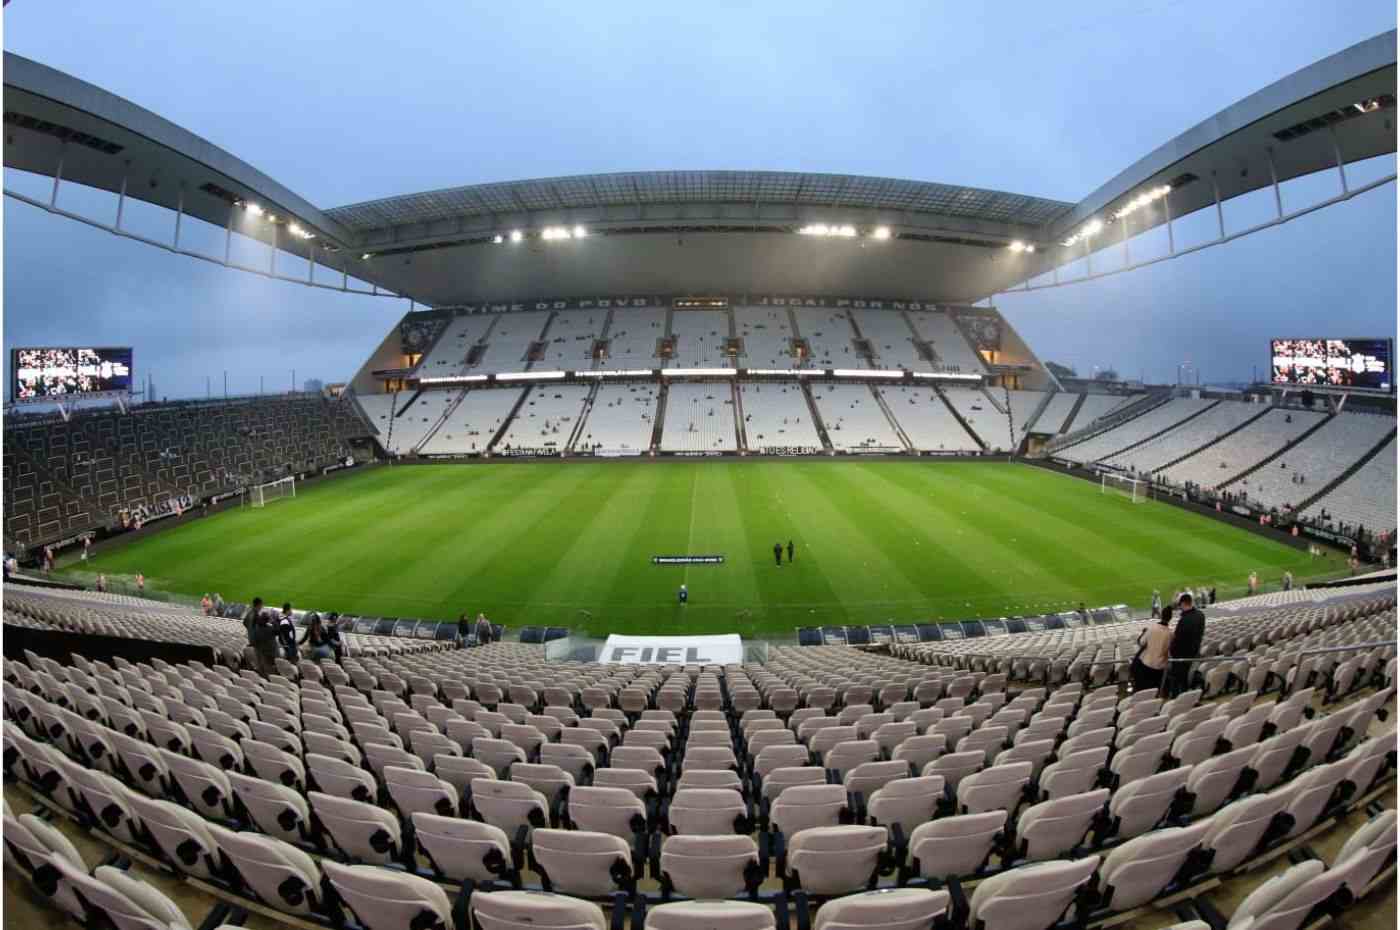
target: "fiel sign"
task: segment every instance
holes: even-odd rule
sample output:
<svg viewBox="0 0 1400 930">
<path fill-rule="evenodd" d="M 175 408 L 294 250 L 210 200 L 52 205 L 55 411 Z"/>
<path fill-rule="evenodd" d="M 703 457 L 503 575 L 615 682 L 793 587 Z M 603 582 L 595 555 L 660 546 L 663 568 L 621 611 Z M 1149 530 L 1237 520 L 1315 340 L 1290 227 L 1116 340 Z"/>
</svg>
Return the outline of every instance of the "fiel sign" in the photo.
<svg viewBox="0 0 1400 930">
<path fill-rule="evenodd" d="M 620 664 L 720 664 L 743 663 L 743 650 L 741 637 L 737 634 L 682 636 L 633 636 L 610 634 L 604 646 L 599 661 Z"/>
</svg>

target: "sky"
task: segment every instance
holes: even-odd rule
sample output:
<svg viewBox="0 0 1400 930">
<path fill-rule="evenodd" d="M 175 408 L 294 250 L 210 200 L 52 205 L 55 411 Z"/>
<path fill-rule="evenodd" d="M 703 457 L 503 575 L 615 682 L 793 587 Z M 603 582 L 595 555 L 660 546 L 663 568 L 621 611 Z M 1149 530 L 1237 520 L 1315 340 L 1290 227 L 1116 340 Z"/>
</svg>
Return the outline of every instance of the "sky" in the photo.
<svg viewBox="0 0 1400 930">
<path fill-rule="evenodd" d="M 767 169 L 879 175 L 982 187 L 1076 201 L 1160 144 L 1281 76 L 1397 25 L 1393 0 L 1264 0 L 967 4 L 926 0 L 877 2 L 657 3 L 366 3 L 146 0 L 137 7 L 103 0 L 10 0 L 3 13 L 4 47 L 114 92 L 223 147 L 320 207 L 461 184 L 580 173 L 660 169 Z M 408 307 L 406 301 L 342 294 L 268 280 L 125 240 L 6 198 L 4 210 L 4 348 L 26 344 L 134 345 L 139 378 L 150 372 L 162 397 L 219 393 L 226 370 L 231 394 L 282 388 L 307 378 L 346 380 Z M 995 301 L 1043 359 L 1168 382 L 1188 360 L 1210 381 L 1242 380 L 1265 366 L 1270 335 L 1396 335 L 1396 191 L 1392 185 L 1230 244 L 1090 283 L 1001 296 Z M 109 216 L 107 199 L 69 190 L 67 208 Z M 1331 195 L 1335 178 L 1299 183 L 1289 196 Z M 6 187 L 28 192 L 38 179 L 6 170 Z M 1231 220 L 1243 224 L 1258 203 L 1242 203 Z M 1364 170 L 1393 173 L 1394 157 Z"/>
</svg>

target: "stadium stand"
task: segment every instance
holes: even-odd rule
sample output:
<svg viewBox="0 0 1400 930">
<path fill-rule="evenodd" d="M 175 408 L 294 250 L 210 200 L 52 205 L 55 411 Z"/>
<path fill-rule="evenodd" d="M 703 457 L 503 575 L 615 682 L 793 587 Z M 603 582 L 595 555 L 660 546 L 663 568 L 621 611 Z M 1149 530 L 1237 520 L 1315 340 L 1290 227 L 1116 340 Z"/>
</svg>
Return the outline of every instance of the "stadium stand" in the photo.
<svg viewBox="0 0 1400 930">
<path fill-rule="evenodd" d="M 1394 635 L 1394 583 L 1311 604 L 1213 612 L 1206 642 L 1223 656 L 1202 661 L 1196 688 L 1167 702 L 1152 692 L 1125 695 L 1118 662 L 1090 665 L 1109 645 L 1128 641 L 1140 624 L 892 648 L 890 655 L 844 647 L 772 647 L 766 665 L 610 666 L 545 660 L 542 646 L 501 643 L 445 650 L 407 640 L 401 652 L 282 666 L 269 678 L 217 664 L 110 663 L 73 653 L 66 664 L 32 653 L 3 664 L 6 863 L 60 911 L 121 926 L 191 925 L 166 896 L 108 864 L 92 870 L 63 829 L 80 829 L 108 849 L 159 866 L 209 898 L 321 926 L 569 926 L 602 929 L 629 914 L 647 927 L 775 927 L 816 905 L 816 927 L 953 925 L 955 899 L 986 930 L 1131 922 L 1162 902 L 1219 918 L 1208 894 L 1220 884 L 1288 855 L 1285 868 L 1234 906 L 1231 925 L 1262 915 L 1275 927 L 1301 927 L 1309 914 L 1345 913 L 1342 907 L 1394 882 L 1394 813 L 1373 805 L 1395 787 L 1394 724 L 1382 725 L 1395 694 L 1395 646 L 1306 654 L 1307 647 L 1364 644 L 1378 634 Z M 1045 655 L 1019 689 L 1015 654 Z M 1320 857 L 1311 844 L 1337 833 L 1345 840 L 1335 854 Z M 183 634 L 191 622 L 151 615 L 144 623 Z"/>
<path fill-rule="evenodd" d="M 364 421 L 346 404 L 314 394 L 146 405 L 126 414 L 110 411 L 79 412 L 68 421 L 56 418 L 14 423 L 6 417 L 4 469 L 5 536 L 20 543 L 33 544 L 114 524 L 122 510 L 157 512 L 174 499 L 184 497 L 194 500 L 288 474 L 314 471 L 354 455 L 351 442 L 369 435 Z"/>
<path fill-rule="evenodd" d="M 552 317 L 552 313 L 541 311 L 525 311 L 492 315 L 493 323 L 486 338 L 485 349 L 477 365 L 472 368 L 475 373 L 519 372 L 529 367 L 528 353 L 532 345 L 541 340 L 542 333 Z"/>
<path fill-rule="evenodd" d="M 738 449 L 735 427 L 735 414 L 732 387 L 728 382 L 710 382 L 706 383 L 676 383 L 668 386 L 660 448 L 667 451 L 698 452 L 734 451 Z"/>
<path fill-rule="evenodd" d="M 743 351 L 741 367 L 774 370 L 801 367 L 792 350 L 793 331 L 788 309 L 784 307 L 746 306 L 735 306 L 732 311 L 738 336 L 742 339 Z"/>
<path fill-rule="evenodd" d="M 658 402 L 658 387 L 651 383 L 605 383 L 600 385 L 587 406 L 584 421 L 574 445 L 574 451 L 606 456 L 642 454 L 650 448 Z"/>
<path fill-rule="evenodd" d="M 1231 435 L 1228 441 L 1200 449 L 1184 459 L 1161 470 L 1156 478 L 1178 485 L 1189 483 L 1205 487 L 1215 487 L 1237 476 L 1246 469 L 1271 457 L 1327 418 L 1327 414 L 1299 409 L 1275 407 L 1258 419 Z"/>
<path fill-rule="evenodd" d="M 385 450 L 401 456 L 417 451 L 430 437 L 436 438 L 438 427 L 444 423 L 444 418 L 458 411 L 462 401 L 468 392 L 462 389 L 419 391 L 397 405 Z"/>
<path fill-rule="evenodd" d="M 1010 441 L 1006 413 L 995 405 L 986 393 L 980 389 L 951 386 L 939 388 L 952 408 L 962 417 L 968 428 L 992 449 L 1005 451 Z"/>
<path fill-rule="evenodd" d="M 850 316 L 860 334 L 869 344 L 874 356 L 870 364 L 859 366 L 880 369 L 897 369 L 926 372 L 933 370 L 933 364 L 920 355 L 915 343 L 915 333 L 902 313 L 870 309 L 851 309 Z"/>
<path fill-rule="evenodd" d="M 1168 462 L 1197 449 L 1204 444 L 1260 415 L 1265 408 L 1260 405 L 1229 401 L 1222 401 L 1204 412 L 1129 450 L 1102 459 L 1103 464 L 1135 472 L 1152 473 Z"/>
<path fill-rule="evenodd" d="M 429 406 L 430 411 L 442 408 L 436 429 L 421 442 L 417 450 L 423 455 L 457 455 L 486 452 L 494 438 L 506 422 L 528 388 L 488 388 L 446 393 L 450 395 L 445 404 L 441 401 Z"/>
<path fill-rule="evenodd" d="M 543 358 L 536 367 L 559 370 L 585 370 L 593 367 L 593 350 L 610 312 L 602 309 L 580 309 L 555 312 L 546 335 L 546 345 Z"/>
<path fill-rule="evenodd" d="M 1010 400 L 1010 411 L 1015 434 L 1016 445 L 1018 448 L 1032 426 L 1032 418 L 1046 398 L 1046 392 L 1025 390 L 1012 390 L 1008 392 Z M 992 397 L 1004 403 L 1004 397 L 998 397 L 996 391 L 992 388 Z"/>
<path fill-rule="evenodd" d="M 732 366 L 732 360 L 725 353 L 725 346 L 729 336 L 729 316 L 727 312 L 686 310 L 672 312 L 670 334 L 675 341 L 674 354 L 667 367 L 674 368 L 711 368 Z"/>
<path fill-rule="evenodd" d="M 596 364 L 596 368 L 625 370 L 652 369 L 662 367 L 657 353 L 660 342 L 666 335 L 667 311 L 657 308 L 616 308 L 611 311 L 606 335 L 607 343 L 607 357 Z"/>
<path fill-rule="evenodd" d="M 739 386 L 747 448 L 753 452 L 776 451 L 789 452 L 795 450 L 820 451 L 822 444 L 801 386 L 795 383 L 745 384 Z"/>
<path fill-rule="evenodd" d="M 1396 441 L 1393 434 L 1388 443 L 1362 467 L 1304 510 L 1302 516 L 1338 530 L 1350 527 L 1364 526 L 1374 531 L 1390 532 L 1395 530 L 1397 509 Z"/>
<path fill-rule="evenodd" d="M 950 410 L 936 390 L 931 387 L 896 386 L 876 388 L 917 451 L 976 453 L 982 449 Z"/>
<path fill-rule="evenodd" d="M 414 372 L 421 377 L 452 377 L 469 373 L 468 358 L 474 347 L 486 337 L 498 315 L 474 314 L 459 314 L 448 325 L 439 336 L 427 354 L 420 361 Z"/>
<path fill-rule="evenodd" d="M 907 311 L 907 317 L 917 337 L 928 343 L 938 358 L 938 364 L 953 371 L 968 373 L 980 373 L 986 370 L 980 357 L 968 342 L 961 330 L 948 314 L 942 311 Z"/>
<path fill-rule="evenodd" d="M 1339 477 L 1367 452 L 1396 430 L 1396 420 L 1389 416 L 1343 412 L 1336 415 L 1278 457 L 1234 482 L 1223 485 L 1226 490 L 1244 492 L 1250 501 L 1274 507 L 1295 507 Z M 1296 484 L 1291 480 L 1296 476 L 1302 480 Z"/>
<path fill-rule="evenodd" d="M 1086 428 L 1094 422 L 1116 411 L 1135 403 L 1143 398 L 1145 394 L 1135 393 L 1126 395 L 1114 394 L 1091 394 L 1085 394 L 1083 403 L 1070 426 L 1076 431 Z"/>
<path fill-rule="evenodd" d="M 1034 433 L 1056 435 L 1062 432 L 1071 414 L 1084 395 L 1071 392 L 1056 392 L 1034 424 Z"/>
<path fill-rule="evenodd" d="M 812 386 L 811 391 L 833 447 L 838 450 L 850 452 L 895 452 L 904 450 L 904 446 L 869 386 L 858 384 L 825 384 Z"/>
<path fill-rule="evenodd" d="M 856 352 L 854 343 L 855 335 L 850 316 L 843 310 L 807 308 L 799 309 L 790 310 L 797 326 L 797 334 L 807 342 L 811 355 L 812 367 L 827 369 L 842 368 L 869 368 L 868 362 Z"/>
<path fill-rule="evenodd" d="M 1082 441 L 1057 448 L 1054 454 L 1058 457 L 1083 464 L 1099 462 L 1176 426 L 1188 418 L 1200 413 L 1217 402 L 1210 400 L 1191 398 L 1173 398 L 1165 403 Z"/>
<path fill-rule="evenodd" d="M 583 404 L 591 390 L 588 386 L 575 384 L 541 384 L 531 388 L 519 410 L 509 423 L 496 446 L 497 451 L 542 450 L 552 454 L 566 450 L 583 412 Z"/>
</svg>

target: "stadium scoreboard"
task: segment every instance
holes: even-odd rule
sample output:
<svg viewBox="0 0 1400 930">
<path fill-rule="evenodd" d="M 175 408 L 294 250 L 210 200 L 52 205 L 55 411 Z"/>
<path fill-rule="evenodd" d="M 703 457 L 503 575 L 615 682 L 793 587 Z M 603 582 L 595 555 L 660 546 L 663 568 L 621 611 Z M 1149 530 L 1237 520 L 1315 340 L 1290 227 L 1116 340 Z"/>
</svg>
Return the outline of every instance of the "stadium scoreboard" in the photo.
<svg viewBox="0 0 1400 930">
<path fill-rule="evenodd" d="M 1354 339 L 1273 339 L 1270 344 L 1272 379 L 1273 385 L 1326 388 L 1341 388 L 1389 393 L 1393 391 L 1393 342 L 1384 338 L 1358 338 Z"/>
<path fill-rule="evenodd" d="M 105 393 L 129 393 L 132 387 L 132 371 L 133 351 L 131 347 L 26 347 L 13 349 L 11 355 L 11 398 L 16 401 L 64 400 Z"/>
</svg>

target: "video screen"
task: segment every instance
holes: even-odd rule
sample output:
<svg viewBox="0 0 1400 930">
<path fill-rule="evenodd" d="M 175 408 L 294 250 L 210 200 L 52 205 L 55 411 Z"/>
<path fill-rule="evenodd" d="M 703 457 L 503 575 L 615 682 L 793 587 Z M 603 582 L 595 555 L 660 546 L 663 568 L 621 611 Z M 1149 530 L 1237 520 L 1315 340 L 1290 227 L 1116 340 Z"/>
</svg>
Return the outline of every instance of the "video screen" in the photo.
<svg viewBox="0 0 1400 930">
<path fill-rule="evenodd" d="M 132 386 L 132 366 L 133 352 L 130 347 L 88 348 L 16 348 L 11 354 L 12 394 L 13 400 L 65 399 L 106 392 L 129 392 Z"/>
<path fill-rule="evenodd" d="M 1343 388 L 1389 392 L 1393 390 L 1392 370 L 1392 342 L 1388 339 L 1277 339 L 1271 341 L 1272 383 L 1280 385 Z"/>
</svg>

